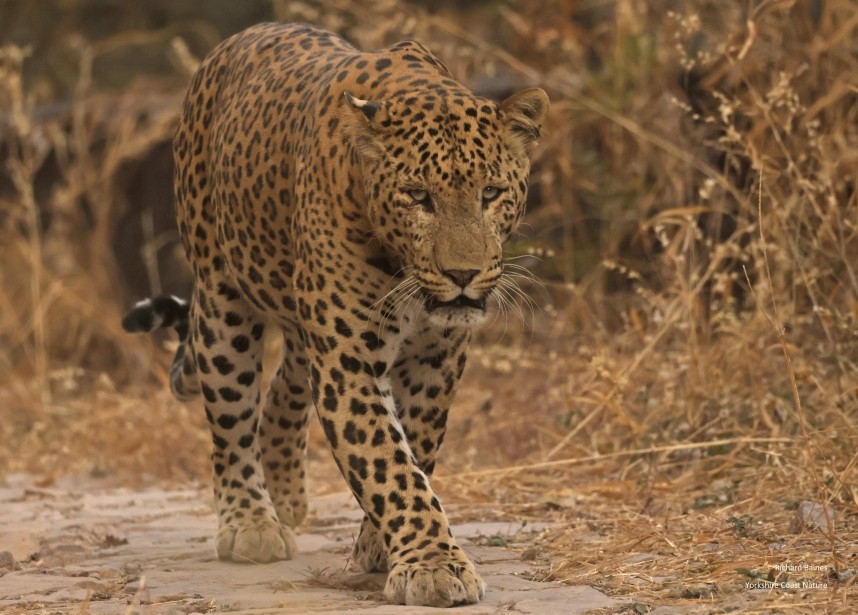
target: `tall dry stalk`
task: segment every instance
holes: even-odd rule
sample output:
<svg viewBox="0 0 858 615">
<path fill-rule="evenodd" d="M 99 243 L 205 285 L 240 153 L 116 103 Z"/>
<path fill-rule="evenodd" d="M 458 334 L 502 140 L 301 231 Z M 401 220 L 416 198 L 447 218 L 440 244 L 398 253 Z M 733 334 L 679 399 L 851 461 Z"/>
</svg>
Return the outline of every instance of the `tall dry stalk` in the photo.
<svg viewBox="0 0 858 615">
<path fill-rule="evenodd" d="M 44 275 L 42 261 L 42 239 L 39 207 L 35 199 L 33 186 L 38 165 L 36 147 L 37 139 L 30 120 L 31 104 L 26 99 L 22 79 L 22 66 L 25 59 L 32 53 L 32 49 L 13 46 L 6 46 L 0 50 L 0 85 L 5 91 L 1 94 L 8 106 L 6 126 L 6 143 L 9 153 L 5 164 L 17 194 L 18 214 L 25 223 L 23 231 L 28 253 L 28 263 L 31 277 L 29 286 L 30 300 L 33 307 L 31 321 L 24 324 L 24 331 L 33 333 L 33 358 L 37 388 L 41 394 L 41 401 L 44 405 L 50 402 L 50 391 L 48 380 L 49 363 L 42 293 L 42 287 Z"/>
</svg>

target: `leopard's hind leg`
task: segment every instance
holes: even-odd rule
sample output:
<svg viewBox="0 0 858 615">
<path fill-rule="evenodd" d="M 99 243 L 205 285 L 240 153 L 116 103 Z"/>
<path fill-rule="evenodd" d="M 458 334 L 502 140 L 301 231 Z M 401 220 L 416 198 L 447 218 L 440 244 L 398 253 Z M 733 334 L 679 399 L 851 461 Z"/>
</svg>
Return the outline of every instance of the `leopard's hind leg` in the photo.
<svg viewBox="0 0 858 615">
<path fill-rule="evenodd" d="M 269 493 L 282 525 L 294 528 L 301 524 L 307 512 L 306 461 L 308 425 L 312 402 L 307 360 L 302 342 L 295 327 L 283 327 L 283 354 L 278 368 L 269 387 L 259 428 L 259 436 L 263 468 Z"/>
<path fill-rule="evenodd" d="M 204 280 L 197 280 L 190 313 L 190 347 L 198 368 L 206 415 L 212 435 L 213 482 L 218 519 L 217 553 L 220 558 L 240 562 L 258 563 L 292 558 L 296 551 L 294 534 L 289 526 L 280 522 L 268 491 L 262 467 L 258 423 L 261 388 L 264 319 L 242 295 L 229 276 L 221 272 L 208 271 Z"/>
</svg>

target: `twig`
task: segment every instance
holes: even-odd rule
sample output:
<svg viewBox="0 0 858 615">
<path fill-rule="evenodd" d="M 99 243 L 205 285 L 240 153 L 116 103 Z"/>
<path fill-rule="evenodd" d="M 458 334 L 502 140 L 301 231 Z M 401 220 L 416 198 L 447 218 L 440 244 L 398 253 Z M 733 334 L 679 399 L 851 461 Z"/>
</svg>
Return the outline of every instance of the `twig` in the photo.
<svg viewBox="0 0 858 615">
<path fill-rule="evenodd" d="M 447 476 L 440 476 L 439 479 L 448 479 L 516 473 L 526 471 L 580 464 L 611 459 L 656 453 L 672 452 L 702 448 L 711 448 L 733 444 L 770 443 L 788 443 L 792 439 L 770 437 L 766 438 L 752 437 L 739 437 L 703 442 L 695 442 L 643 448 L 575 458 L 571 458 L 493 469 L 468 472 L 462 472 Z"/>
</svg>

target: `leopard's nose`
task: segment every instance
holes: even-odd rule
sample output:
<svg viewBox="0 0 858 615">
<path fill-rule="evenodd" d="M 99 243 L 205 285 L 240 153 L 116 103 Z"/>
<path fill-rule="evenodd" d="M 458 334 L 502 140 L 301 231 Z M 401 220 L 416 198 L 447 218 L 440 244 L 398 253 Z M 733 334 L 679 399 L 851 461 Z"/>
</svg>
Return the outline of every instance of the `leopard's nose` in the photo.
<svg viewBox="0 0 858 615">
<path fill-rule="evenodd" d="M 448 269 L 443 271 L 443 274 L 454 281 L 459 286 L 463 288 L 467 287 L 474 278 L 479 272 L 479 269 Z"/>
</svg>

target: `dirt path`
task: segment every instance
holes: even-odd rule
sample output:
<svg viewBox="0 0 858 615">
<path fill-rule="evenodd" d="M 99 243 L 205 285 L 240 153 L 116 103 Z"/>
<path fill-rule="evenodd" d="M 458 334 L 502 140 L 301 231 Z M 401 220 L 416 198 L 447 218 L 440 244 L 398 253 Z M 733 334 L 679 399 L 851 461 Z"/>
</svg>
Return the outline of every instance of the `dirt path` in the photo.
<svg viewBox="0 0 858 615">
<path fill-rule="evenodd" d="M 348 494 L 335 494 L 313 499 L 310 517 L 298 538 L 299 554 L 294 561 L 263 565 L 222 563 L 214 557 L 212 541 L 216 525 L 207 490 L 195 489 L 134 491 L 98 488 L 92 485 L 61 485 L 45 489 L 33 487 L 26 477 L 12 477 L 0 489 L 0 613 L 144 614 L 241 613 L 249 615 L 307 613 L 473 613 L 571 614 L 623 604 L 589 587 L 571 587 L 531 581 L 535 567 L 522 560 L 522 552 L 543 527 L 528 526 L 525 531 L 514 524 L 491 522 L 454 524 L 454 533 L 477 564 L 488 586 L 486 601 L 478 605 L 453 609 L 405 608 L 385 604 L 381 592 L 385 577 L 380 574 L 357 574 L 347 569 L 347 558 L 361 515 Z"/>
</svg>

